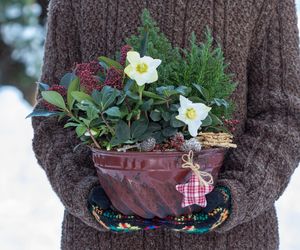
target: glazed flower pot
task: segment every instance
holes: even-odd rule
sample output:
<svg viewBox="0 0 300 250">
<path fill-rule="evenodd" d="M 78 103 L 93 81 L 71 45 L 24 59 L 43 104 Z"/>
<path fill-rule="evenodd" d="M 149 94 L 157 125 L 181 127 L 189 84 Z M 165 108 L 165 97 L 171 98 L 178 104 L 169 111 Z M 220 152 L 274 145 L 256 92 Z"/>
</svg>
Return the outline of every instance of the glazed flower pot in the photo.
<svg viewBox="0 0 300 250">
<path fill-rule="evenodd" d="M 184 208 L 180 207 L 183 197 L 176 189 L 176 185 L 186 183 L 191 175 L 191 169 L 182 169 L 182 158 L 183 152 L 128 152 L 104 151 L 96 149 L 92 149 L 93 153 L 93 159 L 100 182 L 115 208 L 124 214 L 129 215 L 135 214 L 145 218 L 149 218 L 158 217 L 163 218 L 169 215 L 174 215 L 176 216 L 202 210 L 200 206 L 195 205 Z M 200 164 L 201 170 L 212 174 L 215 183 L 223 162 L 226 149 L 217 148 L 215 149 L 206 149 L 194 154 L 194 162 Z"/>
</svg>

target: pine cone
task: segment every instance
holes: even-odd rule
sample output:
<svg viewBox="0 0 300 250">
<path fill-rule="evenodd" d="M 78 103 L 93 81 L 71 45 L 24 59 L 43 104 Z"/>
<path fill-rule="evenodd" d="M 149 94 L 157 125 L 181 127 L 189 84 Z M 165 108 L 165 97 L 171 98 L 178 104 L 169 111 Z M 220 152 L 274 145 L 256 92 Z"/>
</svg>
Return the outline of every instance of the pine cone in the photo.
<svg viewBox="0 0 300 250">
<path fill-rule="evenodd" d="M 153 151 L 156 145 L 156 139 L 152 137 L 149 138 L 143 141 L 140 145 L 140 147 L 141 151 L 148 152 Z"/>
<path fill-rule="evenodd" d="M 192 150 L 192 151 L 196 152 L 200 152 L 202 147 L 201 143 L 200 142 L 197 138 L 192 138 L 190 139 L 185 141 L 181 147 L 180 150 L 184 152 L 188 152 Z"/>
</svg>

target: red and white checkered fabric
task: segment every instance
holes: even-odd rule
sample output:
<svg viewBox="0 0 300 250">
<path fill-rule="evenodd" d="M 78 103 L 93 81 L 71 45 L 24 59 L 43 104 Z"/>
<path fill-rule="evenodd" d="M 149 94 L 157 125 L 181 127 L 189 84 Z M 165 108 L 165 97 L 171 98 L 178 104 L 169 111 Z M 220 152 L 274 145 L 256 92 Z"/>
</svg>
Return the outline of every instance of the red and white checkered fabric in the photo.
<svg viewBox="0 0 300 250">
<path fill-rule="evenodd" d="M 188 183 L 176 185 L 176 190 L 183 194 L 184 197 L 182 203 L 182 207 L 185 207 L 196 204 L 202 207 L 206 207 L 207 205 L 207 201 L 205 195 L 209 193 L 215 188 L 211 185 L 200 185 L 200 182 L 197 176 L 193 173 Z"/>
</svg>

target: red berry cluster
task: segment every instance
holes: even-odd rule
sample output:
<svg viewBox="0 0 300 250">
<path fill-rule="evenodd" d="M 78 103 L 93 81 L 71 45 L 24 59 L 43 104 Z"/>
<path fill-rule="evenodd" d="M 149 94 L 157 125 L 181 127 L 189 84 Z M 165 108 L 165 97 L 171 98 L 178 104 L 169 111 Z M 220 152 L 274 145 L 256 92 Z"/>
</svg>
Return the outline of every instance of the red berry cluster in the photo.
<svg viewBox="0 0 300 250">
<path fill-rule="evenodd" d="M 168 142 L 160 144 L 156 144 L 154 150 L 159 151 L 165 151 L 169 149 L 171 149 L 170 143 Z"/>
<path fill-rule="evenodd" d="M 104 85 L 110 86 L 117 89 L 122 89 L 123 87 L 123 71 L 121 70 L 116 69 L 115 67 L 108 68 L 106 78 L 104 82 Z"/>
<path fill-rule="evenodd" d="M 102 86 L 99 82 L 95 76 L 101 69 L 101 68 L 100 64 L 96 61 L 94 61 L 87 63 L 77 64 L 76 69 L 76 74 L 80 79 L 80 84 L 85 90 L 89 95 L 93 90 L 101 90 Z"/>
<path fill-rule="evenodd" d="M 52 85 L 48 90 L 49 91 L 55 91 L 62 95 L 65 98 L 67 95 L 67 91 L 65 87 L 55 84 L 56 85 Z M 42 105 L 48 109 L 49 111 L 53 111 L 57 110 L 57 107 L 49 103 L 44 100 L 43 101 Z"/>
<path fill-rule="evenodd" d="M 170 144 L 171 148 L 175 148 L 177 151 L 181 151 L 180 150 L 185 141 L 184 137 L 182 133 L 176 133 L 175 136 L 170 139 Z"/>
<path fill-rule="evenodd" d="M 126 63 L 127 53 L 132 50 L 132 47 L 130 45 L 126 45 L 121 48 L 120 63 L 122 66 L 125 66 Z"/>
<path fill-rule="evenodd" d="M 232 133 L 236 131 L 236 127 L 240 122 L 239 120 L 231 119 L 225 119 L 223 116 L 223 120 L 224 124 Z"/>
<path fill-rule="evenodd" d="M 91 94 L 93 90 L 101 90 L 102 88 L 102 86 L 97 79 L 91 72 L 87 70 L 84 70 L 79 73 L 78 76 L 80 79 L 80 84 L 88 94 Z"/>
<path fill-rule="evenodd" d="M 81 74 L 81 72 L 86 71 L 92 72 L 90 73 L 94 75 L 95 75 L 101 70 L 102 70 L 101 66 L 98 61 L 92 61 L 88 63 L 84 63 L 78 64 L 76 66 L 76 74 Z"/>
<path fill-rule="evenodd" d="M 170 140 L 165 142 L 161 144 L 156 144 L 154 150 L 159 151 L 173 150 L 174 149 L 178 151 L 181 151 L 181 148 L 185 141 L 184 136 L 180 133 L 178 133 L 172 138 Z"/>
</svg>

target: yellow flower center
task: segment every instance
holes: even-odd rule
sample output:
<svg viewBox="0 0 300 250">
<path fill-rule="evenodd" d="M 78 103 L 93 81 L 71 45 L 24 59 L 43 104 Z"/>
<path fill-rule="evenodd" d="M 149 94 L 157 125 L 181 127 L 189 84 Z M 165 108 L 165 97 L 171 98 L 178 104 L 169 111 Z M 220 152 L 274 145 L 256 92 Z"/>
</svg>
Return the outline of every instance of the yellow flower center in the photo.
<svg viewBox="0 0 300 250">
<path fill-rule="evenodd" d="M 193 120 L 197 117 L 197 113 L 195 109 L 193 108 L 189 108 L 187 109 L 185 114 L 188 119 Z"/>
<path fill-rule="evenodd" d="M 137 65 L 136 67 L 137 73 L 138 71 L 141 75 L 142 74 L 148 71 L 148 65 L 144 63 L 141 63 Z"/>
</svg>

